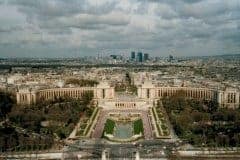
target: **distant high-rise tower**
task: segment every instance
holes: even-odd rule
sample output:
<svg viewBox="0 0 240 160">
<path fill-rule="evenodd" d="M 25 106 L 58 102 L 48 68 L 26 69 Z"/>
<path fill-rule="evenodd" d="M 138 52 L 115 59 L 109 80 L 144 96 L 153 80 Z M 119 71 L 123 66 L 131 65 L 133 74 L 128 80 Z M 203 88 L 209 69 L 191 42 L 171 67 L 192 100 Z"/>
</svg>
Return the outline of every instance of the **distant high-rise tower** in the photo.
<svg viewBox="0 0 240 160">
<path fill-rule="evenodd" d="M 146 53 L 144 55 L 144 61 L 145 61 L 149 60 L 149 55 L 150 54 Z"/>
<path fill-rule="evenodd" d="M 134 61 L 136 57 L 135 54 L 135 52 L 133 50 L 131 53 L 131 60 Z"/>
<path fill-rule="evenodd" d="M 117 59 L 117 55 L 111 55 L 109 56 L 113 59 Z"/>
<path fill-rule="evenodd" d="M 168 61 L 171 62 L 175 59 L 174 58 L 172 55 L 169 55 L 169 57 Z"/>
<path fill-rule="evenodd" d="M 137 62 L 143 62 L 143 56 L 142 52 L 138 52 L 137 57 Z"/>
</svg>

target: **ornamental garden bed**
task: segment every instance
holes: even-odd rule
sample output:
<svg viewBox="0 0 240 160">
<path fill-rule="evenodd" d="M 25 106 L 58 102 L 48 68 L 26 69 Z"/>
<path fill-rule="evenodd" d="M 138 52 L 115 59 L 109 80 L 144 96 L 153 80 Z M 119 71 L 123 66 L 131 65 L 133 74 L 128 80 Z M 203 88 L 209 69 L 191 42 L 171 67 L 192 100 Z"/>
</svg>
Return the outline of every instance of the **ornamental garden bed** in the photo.
<svg viewBox="0 0 240 160">
<path fill-rule="evenodd" d="M 143 135 L 144 132 L 142 119 L 139 119 L 133 122 L 134 131 L 134 134 L 141 134 L 142 133 Z"/>
<path fill-rule="evenodd" d="M 88 133 L 92 125 L 92 124 L 97 116 L 97 115 L 99 111 L 99 109 L 97 108 L 95 108 L 91 116 L 90 117 L 86 117 L 84 118 L 80 121 L 80 125 L 78 130 L 76 136 L 87 136 Z"/>
<path fill-rule="evenodd" d="M 167 121 L 160 109 L 161 108 L 152 108 L 152 112 L 155 120 L 158 134 L 161 137 L 156 137 L 159 138 L 169 138 L 170 134 L 170 132 L 168 126 Z"/>
</svg>

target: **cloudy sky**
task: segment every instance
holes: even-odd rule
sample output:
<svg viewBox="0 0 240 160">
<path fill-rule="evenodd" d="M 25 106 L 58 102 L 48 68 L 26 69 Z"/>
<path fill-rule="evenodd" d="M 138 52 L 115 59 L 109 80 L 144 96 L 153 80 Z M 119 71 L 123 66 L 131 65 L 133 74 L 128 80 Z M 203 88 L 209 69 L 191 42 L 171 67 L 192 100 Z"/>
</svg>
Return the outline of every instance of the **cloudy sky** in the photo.
<svg viewBox="0 0 240 160">
<path fill-rule="evenodd" d="M 68 57 L 97 55 L 98 53 L 111 54 L 128 54 L 131 50 L 147 52 L 154 56 L 165 56 L 171 54 L 178 56 L 212 55 L 225 54 L 240 54 L 240 0 L 0 0 L 0 57 Z"/>
</svg>

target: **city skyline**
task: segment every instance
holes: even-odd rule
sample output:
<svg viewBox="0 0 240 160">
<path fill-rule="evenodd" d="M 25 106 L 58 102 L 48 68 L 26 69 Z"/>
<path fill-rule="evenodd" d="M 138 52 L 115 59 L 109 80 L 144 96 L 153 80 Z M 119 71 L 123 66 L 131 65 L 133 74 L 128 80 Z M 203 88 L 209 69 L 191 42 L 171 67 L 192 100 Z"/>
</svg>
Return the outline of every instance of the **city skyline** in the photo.
<svg viewBox="0 0 240 160">
<path fill-rule="evenodd" d="M 228 54 L 240 54 L 240 1 L 236 0 L 182 0 L 178 1 L 170 0 L 135 0 L 131 1 L 123 0 L 119 1 L 115 0 L 83 0 L 79 1 L 75 0 L 38 0 L 34 1 L 24 0 L 0 0 L 0 58 L 29 57 L 37 58 L 40 57 L 52 58 L 59 57 L 71 57 L 96 56 L 100 53 L 109 54 L 119 54 L 124 53 L 129 55 L 133 50 L 151 54 L 153 56 L 167 56 L 171 54 L 174 56 L 206 56 Z"/>
</svg>

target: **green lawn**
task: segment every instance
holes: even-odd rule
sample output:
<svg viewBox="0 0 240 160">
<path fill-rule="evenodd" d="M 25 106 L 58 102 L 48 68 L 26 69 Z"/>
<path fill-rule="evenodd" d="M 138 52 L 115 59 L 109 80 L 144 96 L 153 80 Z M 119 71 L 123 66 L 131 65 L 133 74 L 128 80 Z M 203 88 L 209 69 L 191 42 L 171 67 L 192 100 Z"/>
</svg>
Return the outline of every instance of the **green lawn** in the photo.
<svg viewBox="0 0 240 160">
<path fill-rule="evenodd" d="M 107 134 L 113 134 L 114 129 L 115 125 L 115 122 L 113 120 L 107 119 L 105 125 L 104 130 L 106 133 Z"/>
<path fill-rule="evenodd" d="M 134 120 L 133 126 L 134 124 L 134 134 L 138 134 L 143 133 L 143 124 L 142 119 L 140 119 L 135 121 Z"/>
</svg>

